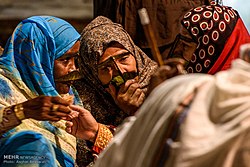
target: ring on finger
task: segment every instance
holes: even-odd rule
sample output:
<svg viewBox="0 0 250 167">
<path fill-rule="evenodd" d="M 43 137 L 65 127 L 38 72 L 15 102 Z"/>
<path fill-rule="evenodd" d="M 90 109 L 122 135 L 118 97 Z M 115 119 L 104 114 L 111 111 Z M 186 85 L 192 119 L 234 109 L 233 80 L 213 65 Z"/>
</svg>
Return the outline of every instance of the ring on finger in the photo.
<svg viewBox="0 0 250 167">
<path fill-rule="evenodd" d="M 52 111 L 55 112 L 58 110 L 59 106 L 60 105 L 53 104 L 52 107 Z"/>
</svg>

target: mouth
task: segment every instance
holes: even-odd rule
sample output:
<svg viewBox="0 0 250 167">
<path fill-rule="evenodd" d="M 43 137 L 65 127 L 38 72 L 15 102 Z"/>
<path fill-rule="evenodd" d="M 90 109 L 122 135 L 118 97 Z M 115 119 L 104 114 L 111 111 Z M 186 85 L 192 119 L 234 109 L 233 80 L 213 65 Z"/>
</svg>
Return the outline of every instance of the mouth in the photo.
<svg viewBox="0 0 250 167">
<path fill-rule="evenodd" d="M 119 75 L 113 78 L 108 84 L 104 85 L 105 88 L 109 87 L 109 83 L 110 84 L 114 85 L 117 90 L 118 90 L 120 86 L 126 82 L 127 80 L 134 79 L 137 75 L 137 73 L 135 72 L 126 72 L 121 75 Z"/>
<path fill-rule="evenodd" d="M 65 94 L 69 92 L 71 85 L 69 83 L 55 82 L 56 89 L 59 94 Z"/>
<path fill-rule="evenodd" d="M 83 77 L 79 71 L 74 71 L 72 72 L 71 72 L 68 74 L 62 77 L 55 79 L 55 83 L 56 82 L 68 85 L 70 86 L 71 85 L 75 82 L 74 81 L 82 79 Z"/>
</svg>

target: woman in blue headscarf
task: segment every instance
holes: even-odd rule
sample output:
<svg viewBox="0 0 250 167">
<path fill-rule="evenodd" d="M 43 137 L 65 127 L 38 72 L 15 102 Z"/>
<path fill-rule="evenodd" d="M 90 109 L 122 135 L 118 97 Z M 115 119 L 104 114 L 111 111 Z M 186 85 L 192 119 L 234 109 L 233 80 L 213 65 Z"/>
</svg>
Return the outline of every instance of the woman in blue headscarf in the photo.
<svg viewBox="0 0 250 167">
<path fill-rule="evenodd" d="M 78 40 L 80 37 L 79 33 L 67 22 L 61 19 L 50 16 L 33 16 L 22 21 L 16 28 L 7 43 L 3 53 L 0 57 L 0 151 L 0 166 L 34 166 L 35 163 L 38 166 L 74 166 L 76 153 L 76 138 L 65 132 L 65 120 L 77 113 L 72 110 L 72 106 L 81 104 L 77 93 L 69 84 L 57 82 L 55 80 L 62 77 L 75 70 L 74 58 L 77 54 L 79 50 L 80 44 Z M 85 138 L 90 138 L 96 133 L 98 126 L 94 119 L 90 130 L 92 133 Z M 74 97 L 70 100 L 64 99 L 63 97 Z"/>
</svg>

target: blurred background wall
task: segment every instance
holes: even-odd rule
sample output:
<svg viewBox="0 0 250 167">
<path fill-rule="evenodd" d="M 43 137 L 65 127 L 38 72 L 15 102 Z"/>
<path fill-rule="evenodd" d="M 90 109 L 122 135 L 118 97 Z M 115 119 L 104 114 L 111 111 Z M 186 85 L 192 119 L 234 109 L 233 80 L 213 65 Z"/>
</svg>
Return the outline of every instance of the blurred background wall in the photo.
<svg viewBox="0 0 250 167">
<path fill-rule="evenodd" d="M 93 0 L 0 0 L 0 45 L 3 46 L 5 45 L 6 41 L 11 34 L 13 30 L 20 21 L 25 18 L 35 15 L 53 15 L 64 19 L 71 23 L 78 31 L 80 33 L 85 26 L 93 19 Z M 250 33 L 250 0 L 222 0 L 222 3 L 227 6 L 232 6 L 233 8 L 237 9 Z"/>
<path fill-rule="evenodd" d="M 93 17 L 93 4 L 92 0 L 0 0 L 0 46 L 4 46 L 7 40 L 18 23 L 25 18 L 36 15 L 51 15 L 59 17 L 64 19 L 71 23 L 78 31 L 80 33 L 87 23 L 89 23 Z"/>
<path fill-rule="evenodd" d="M 238 11 L 240 15 L 243 20 L 244 23 L 247 28 L 249 33 L 250 33 L 250 1 L 248 0 L 223 0 L 223 4 L 226 6 L 230 6 L 237 10 Z"/>
</svg>

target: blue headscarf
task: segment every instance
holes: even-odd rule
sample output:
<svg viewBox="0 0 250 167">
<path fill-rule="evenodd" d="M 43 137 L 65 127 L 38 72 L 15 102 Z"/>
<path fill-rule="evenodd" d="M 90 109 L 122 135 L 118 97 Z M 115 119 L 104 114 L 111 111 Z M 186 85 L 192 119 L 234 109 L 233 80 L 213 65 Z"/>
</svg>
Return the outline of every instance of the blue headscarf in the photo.
<svg viewBox="0 0 250 167">
<path fill-rule="evenodd" d="M 53 74 L 54 64 L 55 59 L 60 57 L 71 48 L 80 37 L 80 34 L 67 22 L 59 18 L 51 16 L 33 16 L 22 21 L 16 28 L 7 43 L 3 54 L 0 58 L 0 68 L 10 75 L 18 81 L 22 81 L 26 84 L 29 89 L 37 95 L 57 96 L 58 94 L 55 88 L 54 78 Z"/>
</svg>

